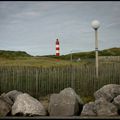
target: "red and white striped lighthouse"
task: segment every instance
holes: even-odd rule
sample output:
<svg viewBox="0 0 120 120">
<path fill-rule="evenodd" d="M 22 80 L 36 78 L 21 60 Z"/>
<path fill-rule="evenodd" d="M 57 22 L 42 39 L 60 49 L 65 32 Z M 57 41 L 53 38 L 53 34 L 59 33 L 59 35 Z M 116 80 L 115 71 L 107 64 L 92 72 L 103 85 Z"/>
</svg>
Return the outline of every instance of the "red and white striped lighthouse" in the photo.
<svg viewBox="0 0 120 120">
<path fill-rule="evenodd" d="M 60 40 L 56 39 L 56 56 L 60 56 L 60 54 L 59 49 L 60 51 L 59 41 Z"/>
</svg>

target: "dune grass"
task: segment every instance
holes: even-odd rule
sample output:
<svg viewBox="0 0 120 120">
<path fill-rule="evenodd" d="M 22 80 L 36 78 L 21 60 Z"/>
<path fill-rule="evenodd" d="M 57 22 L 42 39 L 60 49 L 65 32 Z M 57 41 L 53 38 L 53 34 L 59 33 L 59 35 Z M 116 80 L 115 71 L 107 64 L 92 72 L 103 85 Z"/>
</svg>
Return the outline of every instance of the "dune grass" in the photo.
<svg viewBox="0 0 120 120">
<path fill-rule="evenodd" d="M 20 58 L 8 59 L 4 58 L 0 58 L 0 66 L 29 66 L 40 67 L 44 67 L 57 66 L 61 66 L 73 64 L 74 65 L 82 64 L 86 64 L 88 62 L 83 61 L 77 62 L 72 62 L 68 60 L 62 60 L 54 58 L 44 57 L 20 57 L 22 58 L 18 57 Z"/>
</svg>

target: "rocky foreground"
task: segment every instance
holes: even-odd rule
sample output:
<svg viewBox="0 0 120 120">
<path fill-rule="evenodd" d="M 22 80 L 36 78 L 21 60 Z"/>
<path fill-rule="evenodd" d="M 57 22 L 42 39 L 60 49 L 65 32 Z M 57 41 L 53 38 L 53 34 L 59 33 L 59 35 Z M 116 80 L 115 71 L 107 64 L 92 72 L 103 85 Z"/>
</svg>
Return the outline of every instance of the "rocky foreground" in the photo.
<svg viewBox="0 0 120 120">
<path fill-rule="evenodd" d="M 120 114 L 120 85 L 114 84 L 109 84 L 107 85 L 106 85 L 101 88 L 94 93 L 95 101 L 92 101 L 88 103 L 84 104 L 81 98 L 76 93 L 72 88 L 66 88 L 59 93 L 57 94 L 51 94 L 49 101 L 48 106 L 44 107 L 43 103 L 29 95 L 29 94 L 21 92 L 21 91 L 14 90 L 7 93 L 5 93 L 1 94 L 0 99 L 0 116 L 119 116 Z"/>
</svg>

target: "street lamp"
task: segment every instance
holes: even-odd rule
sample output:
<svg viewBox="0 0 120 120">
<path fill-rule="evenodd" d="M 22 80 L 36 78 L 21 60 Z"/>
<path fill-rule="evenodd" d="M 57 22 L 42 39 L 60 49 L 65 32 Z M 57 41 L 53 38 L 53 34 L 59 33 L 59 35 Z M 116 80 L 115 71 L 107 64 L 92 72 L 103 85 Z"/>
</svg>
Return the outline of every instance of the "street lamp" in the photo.
<svg viewBox="0 0 120 120">
<path fill-rule="evenodd" d="M 70 56 L 71 62 L 73 61 L 72 58 L 72 50 L 70 51 L 71 53 L 71 58 Z"/>
<path fill-rule="evenodd" d="M 95 46 L 96 60 L 96 78 L 98 78 L 98 32 L 97 31 L 100 26 L 100 24 L 98 20 L 94 20 L 94 22 L 93 20 L 91 24 L 92 26 L 92 27 L 95 31 Z"/>
</svg>

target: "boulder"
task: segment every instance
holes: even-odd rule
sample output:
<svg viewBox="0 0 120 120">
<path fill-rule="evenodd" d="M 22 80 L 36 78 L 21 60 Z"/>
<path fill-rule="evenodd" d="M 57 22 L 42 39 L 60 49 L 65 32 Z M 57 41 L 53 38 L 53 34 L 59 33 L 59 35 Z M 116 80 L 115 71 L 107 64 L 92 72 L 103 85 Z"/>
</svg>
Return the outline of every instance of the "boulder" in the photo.
<svg viewBox="0 0 120 120">
<path fill-rule="evenodd" d="M 10 105 L 12 108 L 13 102 L 4 92 L 3 94 L 1 94 L 0 98 Z"/>
<path fill-rule="evenodd" d="M 11 111 L 11 107 L 4 99 L 0 98 L 0 117 L 4 117 L 5 116 Z"/>
<path fill-rule="evenodd" d="M 110 102 L 114 100 L 113 99 L 117 96 L 120 95 L 120 85 L 114 84 L 107 84 L 109 85 L 105 85 L 94 93 L 94 96 L 96 100 L 102 97 L 106 99 L 106 100 Z"/>
<path fill-rule="evenodd" d="M 81 111 L 81 116 L 114 116 L 118 115 L 117 111 L 117 107 L 113 104 L 107 101 L 106 100 L 106 99 L 102 97 L 97 100 L 94 101 L 96 102 L 90 102 L 84 105 L 83 108 L 82 113 Z"/>
<path fill-rule="evenodd" d="M 95 103 L 94 102 L 90 102 L 86 104 L 83 106 L 83 109 L 81 113 L 81 116 L 96 116 L 97 115 L 96 112 Z"/>
<path fill-rule="evenodd" d="M 22 94 L 22 92 L 15 90 L 13 90 L 11 91 L 7 93 L 6 92 L 6 96 L 7 96 L 14 102 L 17 96 L 21 94 Z"/>
<path fill-rule="evenodd" d="M 117 111 L 117 107 L 113 104 L 107 101 L 105 101 L 107 100 L 101 97 L 100 99 L 96 100 L 95 101 L 95 110 L 97 114 L 97 116 L 114 116 L 118 115 Z"/>
<path fill-rule="evenodd" d="M 53 94 L 50 96 L 50 100 L 48 108 L 49 115 L 52 116 L 70 116 L 79 115 L 81 111 L 83 106 L 83 102 L 82 101 L 72 88 L 66 88 L 63 90 L 58 94 Z"/>
<path fill-rule="evenodd" d="M 113 103 L 118 109 L 119 111 L 120 109 L 120 95 L 118 95 L 118 96 L 114 98 Z"/>
<path fill-rule="evenodd" d="M 84 104 L 81 98 L 79 98 L 81 97 L 77 95 L 75 91 L 71 88 L 66 88 L 59 93 L 64 96 L 64 95 L 73 96 L 76 98 L 79 103 L 79 104 L 83 105 Z"/>
<path fill-rule="evenodd" d="M 16 115 L 20 114 L 18 115 L 31 116 L 36 116 L 40 115 L 41 116 L 45 116 L 46 114 L 45 108 L 43 106 L 39 101 L 28 94 L 26 93 L 18 95 L 12 107 L 12 115 Z"/>
</svg>

